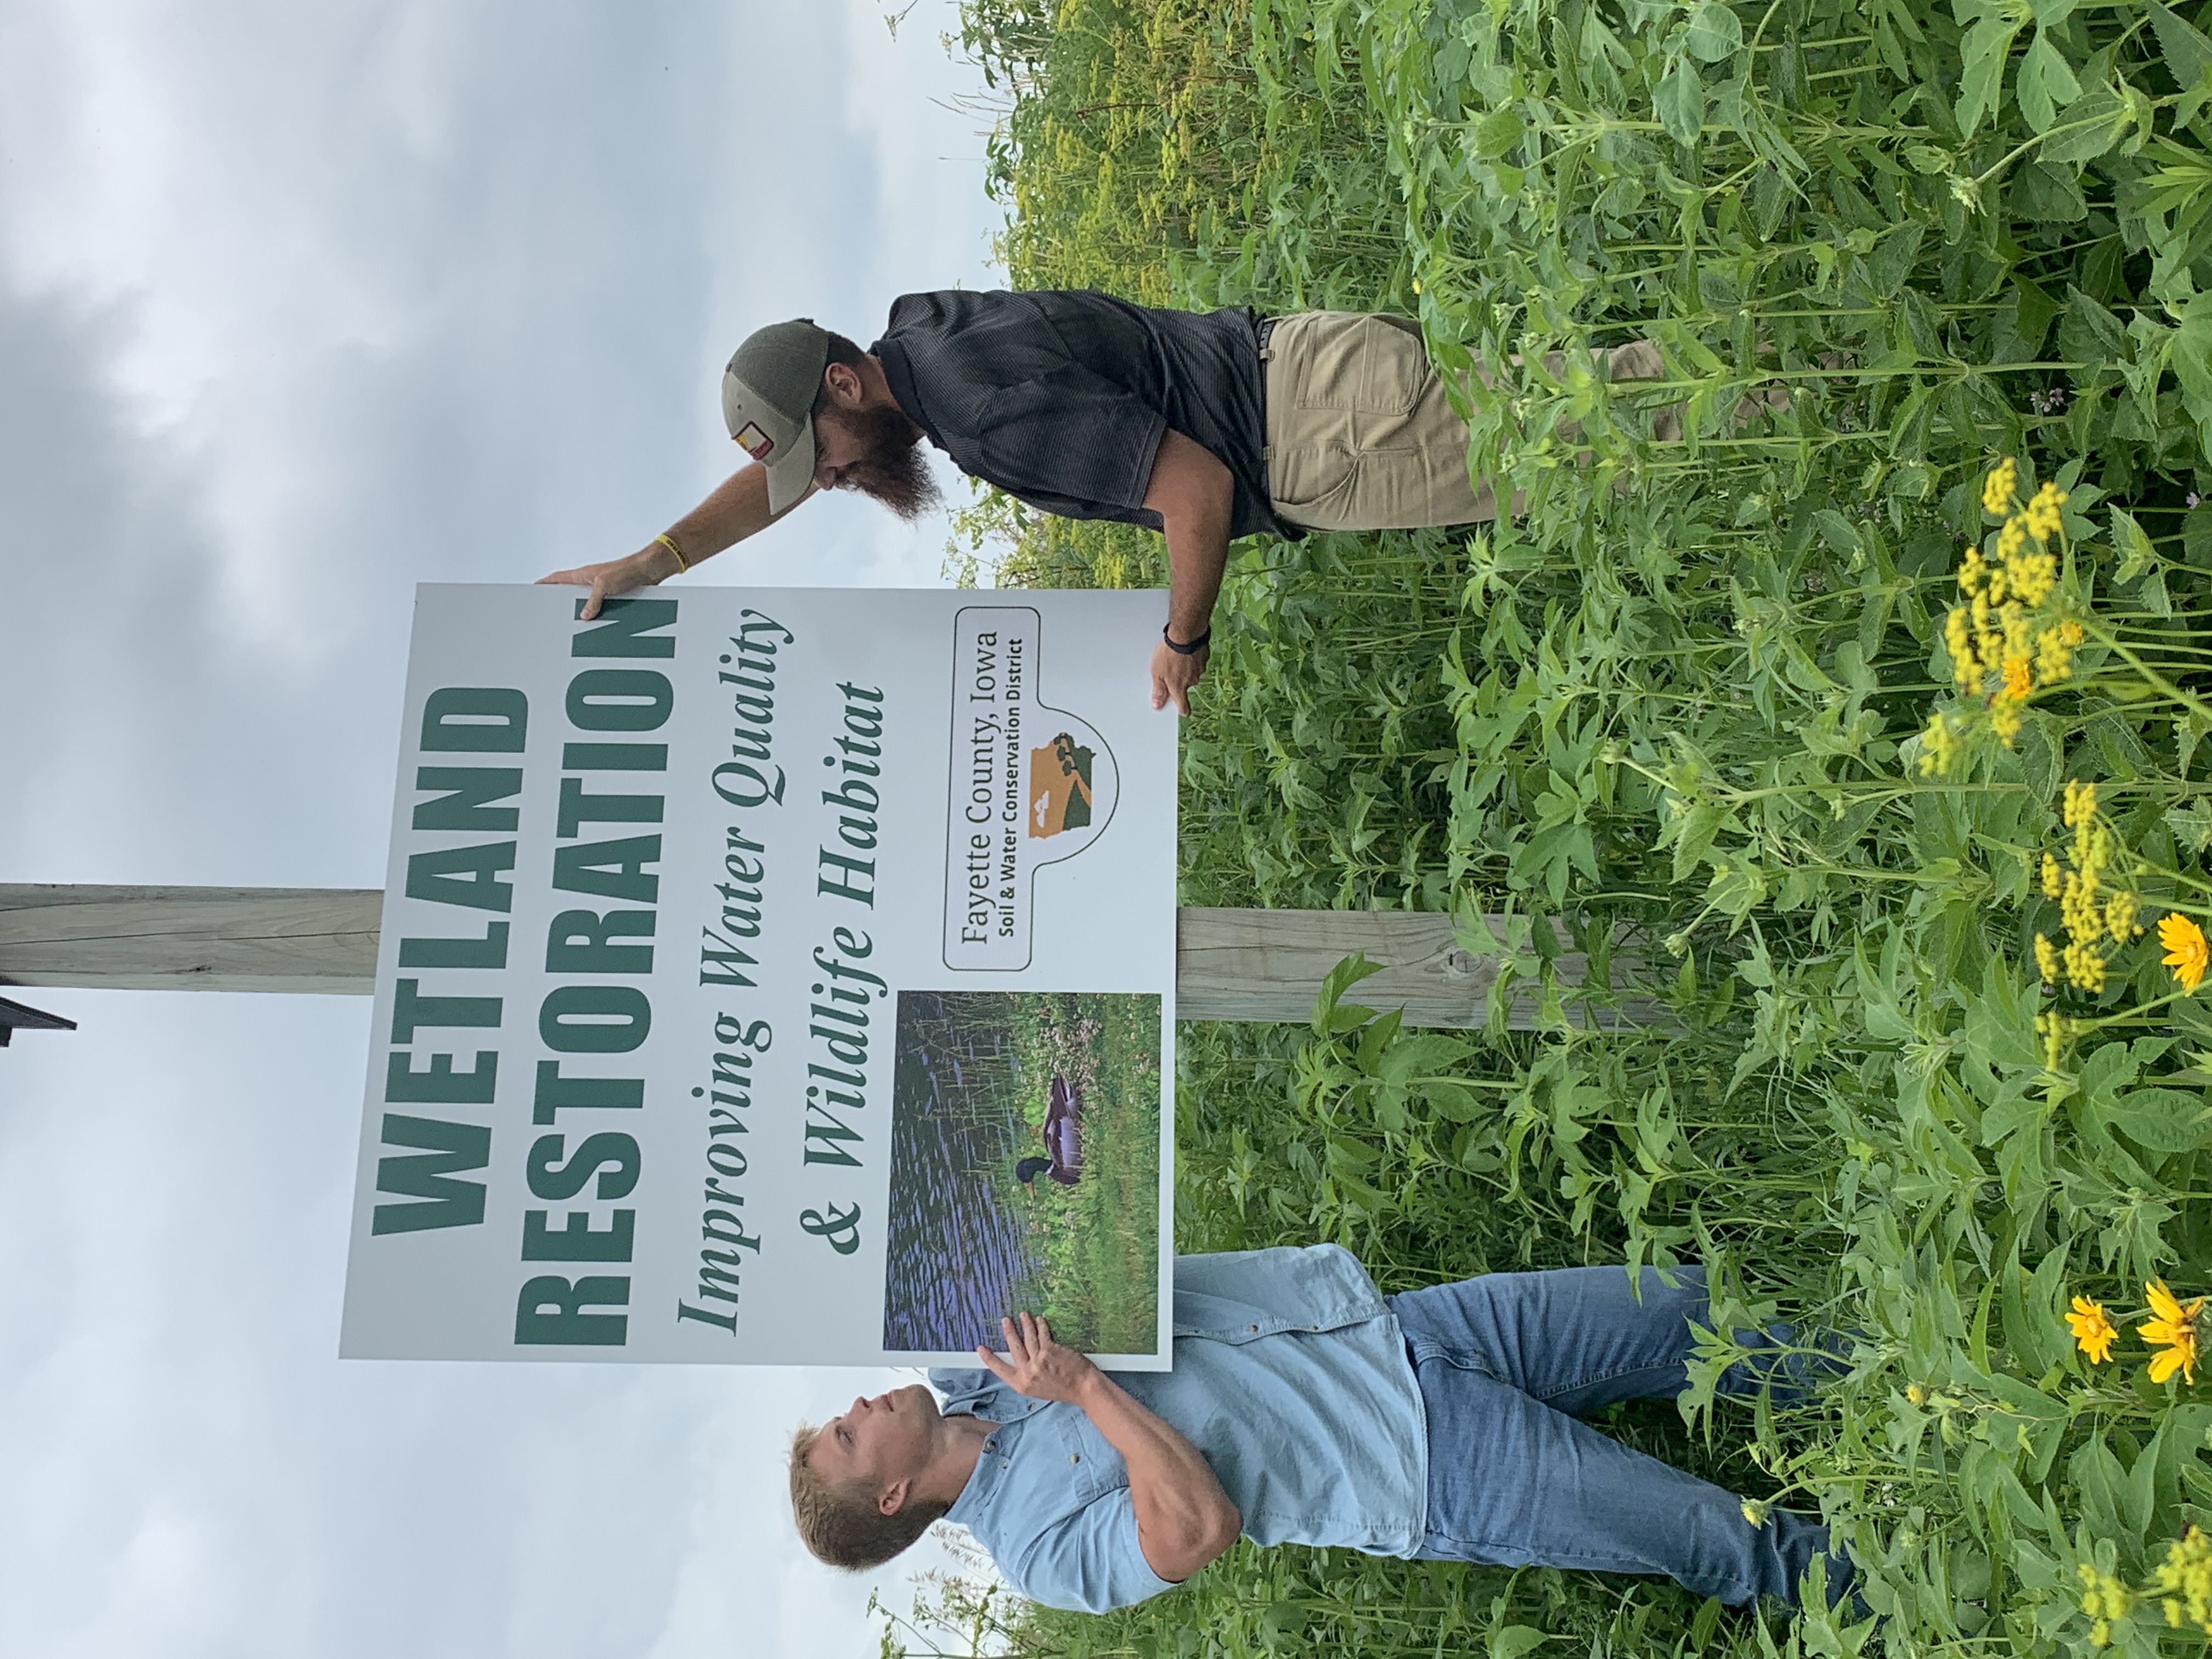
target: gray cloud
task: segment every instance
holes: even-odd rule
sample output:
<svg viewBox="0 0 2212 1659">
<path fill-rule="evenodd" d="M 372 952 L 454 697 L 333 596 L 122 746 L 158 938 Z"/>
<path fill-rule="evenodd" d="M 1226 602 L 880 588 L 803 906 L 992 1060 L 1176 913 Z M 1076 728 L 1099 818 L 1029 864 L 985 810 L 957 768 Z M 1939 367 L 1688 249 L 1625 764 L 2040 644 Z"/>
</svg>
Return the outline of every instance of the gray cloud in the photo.
<svg viewBox="0 0 2212 1659">
<path fill-rule="evenodd" d="M 901 288 L 990 281 L 979 257 L 994 213 L 980 200 L 973 125 L 929 103 L 965 84 L 939 55 L 927 3 L 893 47 L 871 6 L 594 7 L 213 3 L 181 11 L 145 0 L 28 0 L 0 12 L 0 561 L 8 580 L 0 698 L 15 734 L 0 797 L 0 875 L 11 879 L 369 885 L 381 872 L 411 588 L 417 580 L 514 580 L 637 546 L 732 464 L 713 394 L 720 362 L 747 328 L 801 311 L 867 330 Z M 354 1000 L 48 992 L 33 998 L 85 1022 L 75 1036 L 24 1036 L 0 1058 L 0 1407 L 1 1652 L 46 1655 L 721 1654 L 845 1655 L 871 1647 L 860 1610 L 868 1589 L 806 1561 L 789 1536 L 779 1487 L 782 1430 L 884 1381 L 866 1373 L 339 1364 L 334 1354 L 367 1008 Z M 941 540 L 842 498 L 820 503 L 704 573 L 714 580 L 933 580 Z"/>
</svg>

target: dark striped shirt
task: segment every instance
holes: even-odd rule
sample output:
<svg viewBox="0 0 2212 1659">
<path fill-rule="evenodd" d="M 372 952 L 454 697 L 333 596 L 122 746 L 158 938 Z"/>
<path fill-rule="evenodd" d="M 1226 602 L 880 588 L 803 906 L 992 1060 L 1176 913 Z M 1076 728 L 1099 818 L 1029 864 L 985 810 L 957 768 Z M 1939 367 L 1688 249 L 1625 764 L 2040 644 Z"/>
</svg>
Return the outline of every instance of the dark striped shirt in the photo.
<svg viewBox="0 0 2212 1659">
<path fill-rule="evenodd" d="M 1278 521 L 1270 510 L 1265 456 L 1264 386 L 1253 313 L 1242 307 L 1201 313 L 1141 307 L 1094 291 L 982 292 L 949 290 L 901 296 L 893 305 L 884 336 L 872 346 L 898 404 L 963 471 L 1044 512 L 1071 518 L 1109 520 L 1160 529 L 1158 516 L 1142 508 L 1160 441 L 1170 427 L 1206 448 L 1228 466 L 1234 485 L 1231 535 L 1303 533 Z"/>
</svg>

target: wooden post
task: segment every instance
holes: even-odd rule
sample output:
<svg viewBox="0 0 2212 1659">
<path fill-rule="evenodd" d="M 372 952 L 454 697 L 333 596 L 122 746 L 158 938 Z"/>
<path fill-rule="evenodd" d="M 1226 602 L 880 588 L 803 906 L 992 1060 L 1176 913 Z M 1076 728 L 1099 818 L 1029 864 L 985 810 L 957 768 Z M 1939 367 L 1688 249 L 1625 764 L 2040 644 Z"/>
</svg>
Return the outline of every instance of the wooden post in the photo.
<svg viewBox="0 0 2212 1659">
<path fill-rule="evenodd" d="M 373 990 L 383 894 L 373 890 L 0 884 L 0 986 L 277 992 L 368 994 Z"/>
<path fill-rule="evenodd" d="M 368 994 L 373 989 L 382 897 L 380 890 L 0 884 L 0 986 L 211 990 Z M 1310 1019 L 1320 981 L 1340 958 L 1359 951 L 1386 969 L 1358 986 L 1352 1000 L 1378 1008 L 1404 1007 L 1408 1025 L 1468 1028 L 1484 1025 L 1497 962 L 1459 949 L 1448 916 L 1421 913 L 1184 908 L 1178 912 L 1177 1012 L 1190 1019 L 1303 1023 Z M 1509 1029 L 1535 1029 L 1538 1009 L 1534 983 L 1513 986 L 1506 1018 Z M 1663 1024 L 1656 1006 L 1632 999 L 1600 1024 Z M 1572 954 L 1557 958 L 1554 970 L 1566 984 L 1580 983 L 1584 958 Z"/>
</svg>

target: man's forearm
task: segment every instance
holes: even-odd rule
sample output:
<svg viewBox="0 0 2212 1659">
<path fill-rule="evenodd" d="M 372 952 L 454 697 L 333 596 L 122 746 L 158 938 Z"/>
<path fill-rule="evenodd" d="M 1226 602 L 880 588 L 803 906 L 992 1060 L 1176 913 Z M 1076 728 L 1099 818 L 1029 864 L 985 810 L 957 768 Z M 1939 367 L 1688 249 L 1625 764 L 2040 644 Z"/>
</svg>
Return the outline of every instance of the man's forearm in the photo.
<svg viewBox="0 0 2212 1659">
<path fill-rule="evenodd" d="M 1237 1537 L 1243 1518 L 1201 1454 L 1183 1435 L 1141 1405 L 1103 1372 L 1091 1372 L 1078 1402 L 1095 1427 L 1125 1460 L 1137 1522 L 1140 1549 L 1156 1574 L 1172 1582 L 1187 1578 L 1220 1554 Z"/>
<path fill-rule="evenodd" d="M 1167 543 L 1170 574 L 1170 634 L 1185 643 L 1206 632 L 1222 580 L 1234 499 L 1234 480 L 1224 463 L 1194 441 L 1171 428 L 1164 433 L 1148 483 L 1143 506 L 1159 515 Z"/>
<path fill-rule="evenodd" d="M 1169 632 L 1171 638 L 1186 644 L 1207 632 L 1224 574 L 1227 547 L 1227 515 L 1209 522 L 1205 515 L 1194 515 L 1181 523 L 1170 520 L 1166 526 L 1170 577 Z"/>
<path fill-rule="evenodd" d="M 667 533 L 678 544 L 687 564 L 694 565 L 766 528 L 775 517 L 768 510 L 767 470 L 755 462 L 740 468 L 706 496 L 698 506 L 672 526 Z"/>
</svg>

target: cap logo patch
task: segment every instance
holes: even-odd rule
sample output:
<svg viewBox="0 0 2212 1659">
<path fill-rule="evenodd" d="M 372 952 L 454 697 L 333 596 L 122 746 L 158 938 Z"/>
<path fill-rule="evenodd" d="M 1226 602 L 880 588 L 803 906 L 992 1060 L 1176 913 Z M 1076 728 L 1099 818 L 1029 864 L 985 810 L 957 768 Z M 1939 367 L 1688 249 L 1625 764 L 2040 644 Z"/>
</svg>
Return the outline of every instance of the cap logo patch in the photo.
<svg viewBox="0 0 2212 1659">
<path fill-rule="evenodd" d="M 775 447 L 775 442 L 757 423 L 748 422 L 736 435 L 738 443 L 757 462 L 764 462 Z"/>
</svg>

